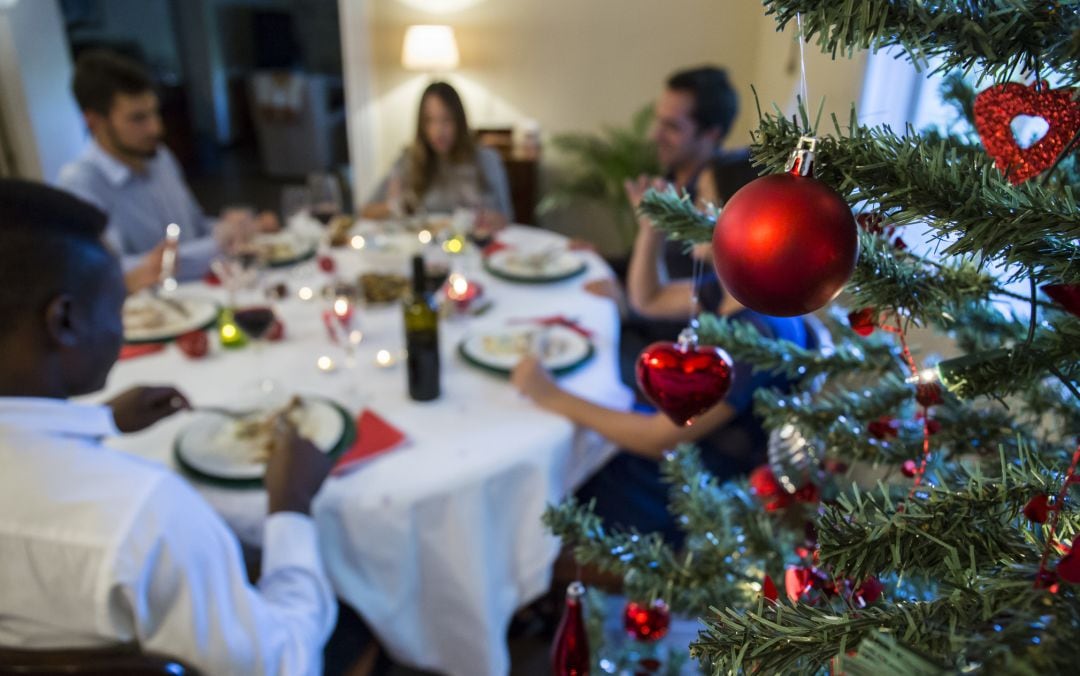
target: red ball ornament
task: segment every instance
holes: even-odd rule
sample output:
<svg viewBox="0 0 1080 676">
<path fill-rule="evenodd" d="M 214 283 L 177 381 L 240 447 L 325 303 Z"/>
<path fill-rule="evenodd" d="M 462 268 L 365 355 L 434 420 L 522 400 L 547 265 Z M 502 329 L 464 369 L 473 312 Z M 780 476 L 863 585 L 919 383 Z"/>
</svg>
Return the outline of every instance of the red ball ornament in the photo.
<svg viewBox="0 0 1080 676">
<path fill-rule="evenodd" d="M 940 386 L 936 383 L 923 383 L 916 386 L 916 401 L 923 407 L 929 407 L 943 403 L 942 392 Z"/>
<path fill-rule="evenodd" d="M 881 596 L 884 590 L 884 586 L 876 577 L 870 577 L 857 586 L 853 592 L 853 596 L 861 608 L 874 603 Z"/>
<path fill-rule="evenodd" d="M 331 256 L 323 255 L 318 258 L 317 261 L 318 267 L 324 272 L 329 274 L 334 272 L 336 268 L 335 260 Z"/>
<path fill-rule="evenodd" d="M 1014 185 L 1024 182 L 1050 168 L 1080 127 L 1080 103 L 1073 99 L 1074 89 L 1050 89 L 1045 82 L 1037 82 L 1029 86 L 1017 83 L 996 84 L 976 96 L 973 109 L 975 127 L 988 154 L 994 159 L 995 165 Z M 1020 115 L 1040 117 L 1049 124 L 1045 135 L 1026 149 L 1018 144 L 1011 127 L 1012 121 Z"/>
<path fill-rule="evenodd" d="M 896 419 L 887 415 L 883 415 L 868 424 L 867 428 L 870 435 L 877 439 L 882 440 L 890 438 L 895 438 L 898 434 L 898 429 L 899 425 Z"/>
<path fill-rule="evenodd" d="M 1037 523 L 1046 523 L 1049 512 L 1052 508 L 1049 503 L 1049 497 L 1045 494 L 1040 493 L 1036 495 L 1027 502 L 1023 509 L 1024 516 L 1030 521 Z"/>
<path fill-rule="evenodd" d="M 733 361 L 723 350 L 714 346 L 699 346 L 690 341 L 677 343 L 657 342 L 650 345 L 639 355 L 636 366 L 636 374 L 639 387 L 653 403 L 678 425 L 690 424 L 691 419 L 711 408 L 722 400 L 730 387 L 733 375 Z"/>
<path fill-rule="evenodd" d="M 903 462 L 901 468 L 902 473 L 907 477 L 911 478 L 915 477 L 918 472 L 918 465 L 914 460 L 908 459 Z"/>
<path fill-rule="evenodd" d="M 857 334 L 864 337 L 871 335 L 877 326 L 878 311 L 874 308 L 864 308 L 848 314 L 848 319 L 851 329 Z"/>
<path fill-rule="evenodd" d="M 655 642 L 666 635 L 670 626 L 670 612 L 666 603 L 657 598 L 652 604 L 639 604 L 633 601 L 627 603 L 624 613 L 624 626 L 629 636 L 639 641 Z"/>
<path fill-rule="evenodd" d="M 1074 316 L 1080 317 L 1080 284 L 1052 284 L 1042 286 L 1041 289 L 1044 293 L 1060 305 Z"/>
<path fill-rule="evenodd" d="M 178 337 L 176 341 L 178 347 L 187 357 L 195 359 L 201 358 L 207 355 L 209 351 L 209 342 L 205 331 L 192 331 Z"/>
<path fill-rule="evenodd" d="M 852 274 L 858 253 L 857 227 L 849 206 L 832 188 L 810 176 L 813 140 L 802 139 L 810 145 L 810 150 L 798 149 L 791 163 L 793 171 L 758 178 L 736 192 L 721 210 L 714 229 L 713 249 L 716 272 L 726 291 L 748 308 L 771 316 L 796 316 L 810 313 L 825 305 L 838 295 Z"/>
<path fill-rule="evenodd" d="M 1070 550 L 1061 560 L 1058 564 L 1055 571 L 1059 579 L 1074 584 L 1080 584 L 1080 555 L 1078 555 L 1074 545 Z"/>
</svg>

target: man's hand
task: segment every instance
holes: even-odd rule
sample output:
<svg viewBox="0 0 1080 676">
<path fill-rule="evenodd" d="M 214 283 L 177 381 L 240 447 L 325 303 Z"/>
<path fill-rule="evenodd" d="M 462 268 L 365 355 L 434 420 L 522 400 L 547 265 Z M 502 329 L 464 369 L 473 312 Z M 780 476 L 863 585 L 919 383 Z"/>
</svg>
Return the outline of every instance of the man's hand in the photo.
<svg viewBox="0 0 1080 676">
<path fill-rule="evenodd" d="M 642 174 L 635 180 L 628 179 L 624 181 L 624 187 L 628 200 L 636 213 L 646 192 L 650 189 L 654 189 L 660 191 L 665 189 L 669 184 L 661 178 L 652 177 Z"/>
<path fill-rule="evenodd" d="M 549 374 L 536 357 L 529 355 L 524 357 L 515 367 L 511 374 L 511 382 L 522 394 L 531 399 L 542 408 L 546 408 L 561 391 Z"/>
<path fill-rule="evenodd" d="M 255 217 L 256 227 L 257 231 L 261 233 L 271 233 L 279 231 L 281 228 L 280 220 L 275 212 L 268 210 L 264 210 Z"/>
<path fill-rule="evenodd" d="M 245 248 L 258 231 L 257 222 L 253 210 L 244 208 L 228 208 L 223 210 L 219 219 L 214 226 L 214 235 L 222 251 L 228 254 L 233 254 Z"/>
<path fill-rule="evenodd" d="M 125 273 L 125 285 L 129 295 L 133 294 L 157 284 L 160 279 L 163 254 L 167 246 L 166 241 L 162 240 L 140 260 L 138 264 Z"/>
<path fill-rule="evenodd" d="M 273 447 L 271 451 L 264 480 L 269 499 L 269 513 L 294 512 L 309 515 L 311 502 L 333 465 L 331 460 L 308 440 L 300 437 L 295 427 L 282 415 L 277 418 Z"/>
<path fill-rule="evenodd" d="M 116 426 L 121 432 L 128 433 L 140 431 L 177 412 L 191 407 L 186 397 L 173 387 L 165 386 L 139 386 L 126 391 L 106 403 L 112 409 Z"/>
</svg>

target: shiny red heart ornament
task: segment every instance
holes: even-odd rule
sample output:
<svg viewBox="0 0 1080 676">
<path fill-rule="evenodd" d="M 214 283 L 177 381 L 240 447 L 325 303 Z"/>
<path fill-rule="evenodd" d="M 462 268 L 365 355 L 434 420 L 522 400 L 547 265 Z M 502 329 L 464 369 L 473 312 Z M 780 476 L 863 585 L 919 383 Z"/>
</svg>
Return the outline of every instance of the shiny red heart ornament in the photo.
<svg viewBox="0 0 1080 676">
<path fill-rule="evenodd" d="M 1080 284 L 1052 284 L 1042 286 L 1041 290 L 1048 296 L 1069 312 L 1075 316 L 1080 317 Z"/>
<path fill-rule="evenodd" d="M 719 403 L 729 390 L 733 376 L 733 362 L 726 352 L 716 346 L 697 346 L 661 341 L 650 345 L 639 355 L 636 366 L 637 382 L 644 394 L 662 411 L 678 425 L 688 425 L 692 419 Z"/>
<path fill-rule="evenodd" d="M 1039 90 L 1036 84 L 1029 86 L 1017 83 L 1006 83 L 990 87 L 977 95 L 974 104 L 974 118 L 976 129 L 987 152 L 994 160 L 996 166 L 1015 186 L 1049 169 L 1080 128 L 1080 102 L 1073 100 L 1074 89 L 1050 89 L 1044 82 Z M 1040 117 L 1049 124 L 1048 132 L 1039 140 L 1026 149 L 1018 144 L 1011 128 L 1012 121 L 1022 115 Z"/>
</svg>

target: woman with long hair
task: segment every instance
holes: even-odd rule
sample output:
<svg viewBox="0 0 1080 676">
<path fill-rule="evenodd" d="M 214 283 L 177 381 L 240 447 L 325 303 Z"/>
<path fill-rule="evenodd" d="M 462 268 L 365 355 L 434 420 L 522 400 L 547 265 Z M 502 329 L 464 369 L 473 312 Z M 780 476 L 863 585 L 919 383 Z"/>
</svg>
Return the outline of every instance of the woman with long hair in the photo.
<svg viewBox="0 0 1080 676">
<path fill-rule="evenodd" d="M 497 229 L 513 218 L 507 179 L 501 158 L 495 150 L 477 145 L 469 128 L 463 104 L 456 90 L 446 82 L 435 82 L 428 86 L 421 97 L 415 140 L 403 153 L 363 210 L 363 216 L 370 218 L 383 218 L 404 213 L 451 212 L 459 207 L 478 210 L 478 223 L 484 223 L 488 229 Z"/>
</svg>

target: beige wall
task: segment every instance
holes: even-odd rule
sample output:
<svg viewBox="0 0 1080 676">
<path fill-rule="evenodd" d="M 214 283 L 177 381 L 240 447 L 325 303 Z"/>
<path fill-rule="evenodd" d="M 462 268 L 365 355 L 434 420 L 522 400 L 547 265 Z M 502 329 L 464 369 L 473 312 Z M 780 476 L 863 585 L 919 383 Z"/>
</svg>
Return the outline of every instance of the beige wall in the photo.
<svg viewBox="0 0 1080 676">
<path fill-rule="evenodd" d="M 779 35 L 757 0 L 369 0 L 376 150 L 374 167 L 357 167 L 363 185 L 383 174 L 414 133 L 417 101 L 430 76 L 407 71 L 400 66 L 400 51 L 406 26 L 417 23 L 446 23 L 455 27 L 461 53 L 461 67 L 446 78 L 460 88 L 473 126 L 511 125 L 528 117 L 537 120 L 545 136 L 566 131 L 595 130 L 606 124 L 623 125 L 636 110 L 656 96 L 666 75 L 681 67 L 709 62 L 727 66 L 741 97 L 741 109 L 729 144 L 744 145 L 757 119 L 750 86 L 753 82 L 766 106 L 776 101 L 787 110 L 792 102 L 797 73 L 792 31 Z M 811 101 L 825 96 L 830 108 L 845 114 L 860 92 L 863 59 L 837 65 L 810 46 L 807 51 Z"/>
</svg>

